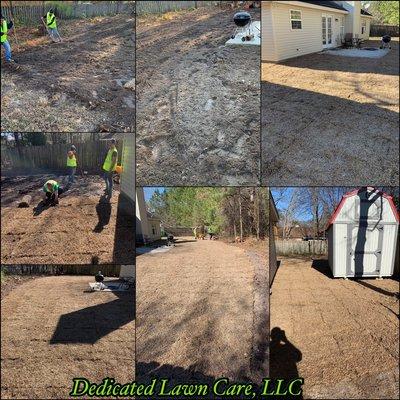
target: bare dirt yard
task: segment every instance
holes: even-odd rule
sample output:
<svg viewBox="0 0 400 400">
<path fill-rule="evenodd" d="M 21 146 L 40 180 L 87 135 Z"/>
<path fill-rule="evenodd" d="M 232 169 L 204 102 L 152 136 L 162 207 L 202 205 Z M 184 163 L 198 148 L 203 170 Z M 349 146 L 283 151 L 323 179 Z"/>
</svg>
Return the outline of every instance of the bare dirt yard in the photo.
<svg viewBox="0 0 400 400">
<path fill-rule="evenodd" d="M 371 279 L 348 280 L 331 278 L 329 267 L 326 260 L 310 260 L 281 257 L 281 263 L 272 286 L 271 303 L 271 333 L 270 356 L 271 377 L 292 378 L 300 376 L 304 378 L 304 398 L 331 399 L 335 398 L 358 399 L 398 399 L 399 392 L 399 282 L 393 279 L 376 280 Z M 281 330 L 285 331 L 286 339 L 282 335 Z"/>
<path fill-rule="evenodd" d="M 49 37 L 41 35 L 38 29 L 25 28 L 18 31 L 19 46 L 16 45 L 15 38 L 11 37 L 13 56 L 21 68 L 17 70 L 2 67 L 1 82 L 1 100 L 2 108 L 1 131 L 33 132 L 37 131 L 58 132 L 132 132 L 134 124 L 135 96 L 135 64 L 134 17 L 126 14 L 109 17 L 98 17 L 90 19 L 59 22 L 59 31 L 64 40 L 62 43 L 51 43 Z"/>
<path fill-rule="evenodd" d="M 128 216 L 122 211 L 119 193 L 119 185 L 115 184 L 115 190 L 110 203 L 103 202 L 105 184 L 102 178 L 96 175 L 79 176 L 74 184 L 60 198 L 59 205 L 50 207 L 41 204 L 43 183 L 50 178 L 62 183 L 66 176 L 48 175 L 30 175 L 32 176 L 2 177 L 1 182 L 1 260 L 3 264 L 133 264 L 134 255 L 134 218 Z M 30 208 L 18 208 L 17 203 L 25 195 L 32 195 L 32 202 Z"/>
<path fill-rule="evenodd" d="M 145 381 L 151 377 L 168 377 L 173 382 L 194 381 L 209 383 L 222 376 L 232 379 L 255 379 L 268 373 L 268 350 L 269 292 L 267 264 L 262 260 L 261 253 L 213 240 L 197 240 L 187 237 L 181 237 L 170 251 L 162 253 L 140 255 L 137 259 L 137 288 L 136 295 L 138 320 L 137 325 L 137 367 L 137 380 Z"/>
<path fill-rule="evenodd" d="M 385 57 L 377 59 L 345 57 L 323 53 L 312 54 L 275 64 L 269 63 L 262 63 L 262 181 L 264 185 L 339 185 L 346 186 L 350 183 L 357 186 L 372 185 L 397 185 L 399 180 L 399 157 L 398 153 L 399 141 L 399 40 L 392 42 L 392 49 Z M 378 47 L 380 42 L 371 40 L 363 47 Z"/>
<path fill-rule="evenodd" d="M 1 385 L 2 399 L 28 399 L 69 398 L 73 378 L 83 376 L 93 382 L 100 383 L 104 377 L 109 376 L 120 382 L 134 381 L 135 315 L 134 297 L 133 292 L 88 292 L 88 283 L 94 281 L 92 276 L 53 276 L 51 277 L 40 277 L 17 286 L 1 301 L 1 326 L 2 330 L 1 351 Z"/>
<path fill-rule="evenodd" d="M 203 8 L 167 14 L 161 17 L 142 17 L 137 20 L 137 165 L 138 184 L 142 186 L 151 185 L 201 184 L 252 185 L 259 183 L 260 133 L 260 46 L 228 46 L 224 44 L 233 33 L 235 27 L 233 20 L 234 11 L 217 7 Z M 254 20 L 260 20 L 259 9 L 252 12 Z"/>
</svg>

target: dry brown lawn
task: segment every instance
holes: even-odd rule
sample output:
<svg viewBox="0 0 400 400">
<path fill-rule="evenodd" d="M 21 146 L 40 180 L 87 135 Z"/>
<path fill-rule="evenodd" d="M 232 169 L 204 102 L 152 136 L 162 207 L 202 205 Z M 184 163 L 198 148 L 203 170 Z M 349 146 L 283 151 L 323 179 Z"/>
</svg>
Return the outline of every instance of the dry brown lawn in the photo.
<svg viewBox="0 0 400 400">
<path fill-rule="evenodd" d="M 115 184 L 115 190 L 110 204 L 100 201 L 105 187 L 103 179 L 98 176 L 77 177 L 76 181 L 66 193 L 60 196 L 59 205 L 54 207 L 44 207 L 40 204 L 42 194 L 40 190 L 44 182 L 48 179 L 57 179 L 60 183 L 64 177 L 58 177 L 43 175 L 37 175 L 2 179 L 1 238 L 1 262 L 5 264 L 132 264 L 134 255 L 134 235 L 133 218 L 122 215 L 119 200 L 119 186 Z M 18 208 L 14 202 L 27 193 L 34 198 L 30 208 Z"/>
<path fill-rule="evenodd" d="M 255 370 L 260 373 L 267 373 L 268 361 L 268 290 L 263 285 L 268 282 L 268 267 L 261 259 L 262 255 L 258 252 L 249 252 L 240 247 L 227 244 L 220 241 L 200 240 L 196 241 L 192 238 L 179 238 L 175 247 L 165 253 L 140 255 L 137 259 L 137 312 L 138 316 L 137 343 L 137 380 L 145 380 L 151 376 L 168 377 L 179 383 L 189 380 L 196 380 L 204 383 L 211 382 L 214 378 L 224 376 L 234 379 L 252 378 Z"/>
<path fill-rule="evenodd" d="M 94 281 L 92 276 L 53 276 L 29 280 L 13 289 L 1 302 L 1 386 L 2 398 L 28 399 L 67 398 L 72 386 L 72 378 L 83 376 L 94 382 L 100 382 L 107 375 L 121 382 L 128 382 L 134 379 L 134 342 L 135 338 L 134 313 L 134 293 L 88 292 L 88 283 Z"/>
<path fill-rule="evenodd" d="M 262 181 L 264 185 L 368 185 L 397 185 L 399 180 L 399 158 L 398 154 L 399 140 L 399 42 L 395 41 L 389 54 L 380 59 L 354 58 L 323 54 L 312 54 L 277 63 L 262 63 Z M 370 41 L 367 46 L 379 47 L 378 41 Z"/>
<path fill-rule="evenodd" d="M 392 279 L 377 280 L 369 279 L 352 280 L 334 279 L 330 277 L 327 262 L 319 260 L 313 262 L 299 259 L 281 258 L 281 264 L 272 287 L 271 301 L 271 329 L 279 328 L 285 331 L 288 342 L 279 344 L 272 342 L 270 348 L 271 366 L 271 376 L 299 376 L 305 379 L 304 398 L 395 399 L 399 397 L 399 282 Z"/>
</svg>

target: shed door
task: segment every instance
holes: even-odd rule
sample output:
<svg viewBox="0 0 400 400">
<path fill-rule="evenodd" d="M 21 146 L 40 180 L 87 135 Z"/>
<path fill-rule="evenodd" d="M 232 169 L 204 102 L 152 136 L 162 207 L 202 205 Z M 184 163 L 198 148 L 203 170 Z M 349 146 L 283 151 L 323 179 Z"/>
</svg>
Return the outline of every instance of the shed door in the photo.
<svg viewBox="0 0 400 400">
<path fill-rule="evenodd" d="M 383 235 L 384 227 L 380 224 L 369 224 L 366 222 L 361 221 L 360 224 L 353 224 L 348 226 L 348 247 L 347 270 L 347 276 L 374 276 L 379 275 L 381 268 L 381 264 L 383 241 Z"/>
</svg>

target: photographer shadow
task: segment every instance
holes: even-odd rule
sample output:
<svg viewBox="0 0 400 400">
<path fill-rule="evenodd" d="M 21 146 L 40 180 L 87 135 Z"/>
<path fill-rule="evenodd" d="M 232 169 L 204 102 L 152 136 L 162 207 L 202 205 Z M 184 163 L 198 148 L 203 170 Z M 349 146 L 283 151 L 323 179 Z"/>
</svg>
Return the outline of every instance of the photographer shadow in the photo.
<svg viewBox="0 0 400 400">
<path fill-rule="evenodd" d="M 279 379 L 283 379 L 287 382 L 291 380 L 299 378 L 297 363 L 302 360 L 302 352 L 294 346 L 286 337 L 285 331 L 278 327 L 274 327 L 271 331 L 270 350 L 270 378 L 274 380 Z M 287 398 L 303 399 L 303 395 L 297 396 L 292 396 L 288 394 L 284 397 Z"/>
</svg>

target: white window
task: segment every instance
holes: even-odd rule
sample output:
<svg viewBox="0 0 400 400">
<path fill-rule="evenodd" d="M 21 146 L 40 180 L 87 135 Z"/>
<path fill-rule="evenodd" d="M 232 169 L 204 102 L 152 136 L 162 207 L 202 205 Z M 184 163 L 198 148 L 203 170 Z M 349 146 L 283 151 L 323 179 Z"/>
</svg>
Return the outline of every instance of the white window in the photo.
<svg viewBox="0 0 400 400">
<path fill-rule="evenodd" d="M 290 10 L 291 28 L 293 30 L 303 29 L 302 28 L 302 18 L 301 11 L 297 10 Z"/>
<path fill-rule="evenodd" d="M 366 30 L 367 24 L 365 18 L 364 20 L 362 20 L 361 33 L 363 36 L 366 32 Z"/>
</svg>

